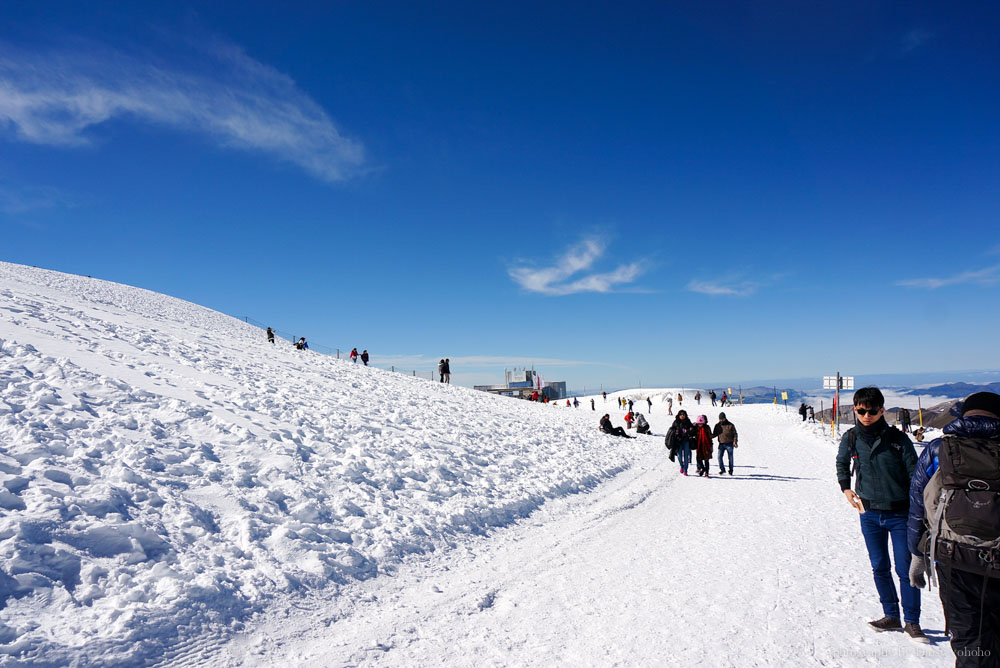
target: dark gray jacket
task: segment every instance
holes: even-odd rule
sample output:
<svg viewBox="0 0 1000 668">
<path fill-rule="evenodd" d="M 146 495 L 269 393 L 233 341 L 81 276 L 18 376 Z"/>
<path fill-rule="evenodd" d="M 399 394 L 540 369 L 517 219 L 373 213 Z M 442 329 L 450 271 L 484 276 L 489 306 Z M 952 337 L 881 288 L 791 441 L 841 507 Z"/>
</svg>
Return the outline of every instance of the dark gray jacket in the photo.
<svg viewBox="0 0 1000 668">
<path fill-rule="evenodd" d="M 908 509 L 910 483 L 916 467 L 917 456 L 911 441 L 906 435 L 897 429 L 891 428 L 881 420 L 882 430 L 873 435 L 866 434 L 856 426 L 842 436 L 836 460 L 837 477 L 842 490 L 850 489 L 851 481 L 852 458 L 850 444 L 853 432 L 857 459 L 857 472 L 854 490 L 864 503 L 865 510 L 904 512 Z"/>
</svg>

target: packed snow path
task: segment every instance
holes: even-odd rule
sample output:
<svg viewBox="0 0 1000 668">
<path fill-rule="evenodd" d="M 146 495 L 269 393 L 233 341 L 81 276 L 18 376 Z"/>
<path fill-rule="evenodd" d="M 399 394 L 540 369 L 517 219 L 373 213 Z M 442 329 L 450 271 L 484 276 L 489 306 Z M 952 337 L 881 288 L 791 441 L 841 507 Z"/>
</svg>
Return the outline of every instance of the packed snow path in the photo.
<svg viewBox="0 0 1000 668">
<path fill-rule="evenodd" d="M 619 425 L 623 414 L 597 398 L 599 412 L 516 401 L 402 376 L 264 342 L 262 331 L 196 305 L 127 286 L 0 262 L 0 665 L 594 665 L 803 665 L 948 664 L 948 646 L 916 647 L 900 635 L 876 636 L 863 623 L 880 614 L 855 515 L 835 488 L 830 436 L 774 406 L 738 406 L 728 411 L 742 433 L 735 478 L 679 478 L 661 443 L 668 420 L 661 399 L 678 389 L 644 390 L 656 400 L 650 419 L 656 436 L 627 441 L 597 433 L 596 421 L 605 409 Z M 940 639 L 940 606 L 933 595 L 925 599 L 924 625 Z"/>
<path fill-rule="evenodd" d="M 549 503 L 524 522 L 439 557 L 408 564 L 393 577 L 365 582 L 339 601 L 314 598 L 297 607 L 273 609 L 269 618 L 214 658 L 213 665 L 404 666 L 452 665 L 623 666 L 756 666 L 949 665 L 954 660 L 943 635 L 943 621 L 936 593 L 924 596 L 923 625 L 936 644 L 917 645 L 900 634 L 875 634 L 864 622 L 882 616 L 855 512 L 842 500 L 833 475 L 834 446 L 826 428 L 801 423 L 794 413 L 772 405 L 732 407 L 725 410 L 740 430 L 742 445 L 736 452 L 736 476 L 719 476 L 715 461 L 710 479 L 679 475 L 678 467 L 668 461 L 661 440 L 670 419 L 661 404 L 649 415 L 656 436 L 643 439 L 646 451 L 628 471 L 588 493 Z M 691 406 L 692 414 L 706 413 L 714 424 L 719 408 Z M 620 424 L 621 411 L 608 409 Z"/>
</svg>

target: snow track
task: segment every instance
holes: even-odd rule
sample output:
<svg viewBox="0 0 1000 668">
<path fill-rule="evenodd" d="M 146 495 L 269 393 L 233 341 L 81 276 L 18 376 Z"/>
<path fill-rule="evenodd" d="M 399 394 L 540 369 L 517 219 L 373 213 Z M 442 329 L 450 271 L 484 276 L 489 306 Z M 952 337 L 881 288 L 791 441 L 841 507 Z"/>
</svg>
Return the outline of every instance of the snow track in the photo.
<svg viewBox="0 0 1000 668">
<path fill-rule="evenodd" d="M 446 553 L 407 563 L 394 576 L 358 584 L 340 603 L 317 601 L 310 614 L 276 612 L 213 659 L 212 665 L 378 666 L 483 665 L 592 666 L 829 666 L 882 665 L 889 656 L 895 665 L 947 665 L 953 658 L 943 639 L 943 622 L 936 596 L 925 597 L 924 625 L 939 642 L 931 647 L 916 645 L 900 634 L 876 635 L 864 623 L 881 615 L 855 513 L 843 502 L 832 473 L 835 449 L 821 428 L 800 424 L 797 417 L 774 406 L 745 406 L 726 409 L 740 430 L 742 446 L 736 451 L 736 475 L 709 478 L 682 477 L 666 458 L 661 436 L 637 439 L 645 451 L 631 468 L 586 494 L 552 501 L 520 523 Z M 664 433 L 669 417 L 652 414 L 654 432 Z M 701 409 L 714 420 L 718 409 Z"/>
</svg>

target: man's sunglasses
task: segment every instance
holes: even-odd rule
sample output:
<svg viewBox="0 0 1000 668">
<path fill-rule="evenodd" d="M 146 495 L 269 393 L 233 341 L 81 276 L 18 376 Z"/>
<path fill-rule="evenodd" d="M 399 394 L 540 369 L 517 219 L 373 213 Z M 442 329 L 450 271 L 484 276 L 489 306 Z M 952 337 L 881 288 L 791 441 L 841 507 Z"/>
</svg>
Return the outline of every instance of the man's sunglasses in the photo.
<svg viewBox="0 0 1000 668">
<path fill-rule="evenodd" d="M 868 416 L 866 415 L 874 416 L 878 415 L 879 411 L 880 413 L 883 408 L 873 409 L 855 408 L 856 412 L 861 416 Z"/>
</svg>

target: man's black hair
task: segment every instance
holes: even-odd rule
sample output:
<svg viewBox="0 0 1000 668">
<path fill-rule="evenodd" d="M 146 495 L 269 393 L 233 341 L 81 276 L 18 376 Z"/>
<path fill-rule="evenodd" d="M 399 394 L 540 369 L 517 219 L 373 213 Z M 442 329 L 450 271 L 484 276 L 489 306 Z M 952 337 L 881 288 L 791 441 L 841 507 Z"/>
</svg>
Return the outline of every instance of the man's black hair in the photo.
<svg viewBox="0 0 1000 668">
<path fill-rule="evenodd" d="M 856 391 L 853 397 L 853 402 L 854 406 L 863 406 L 872 409 L 884 408 L 885 404 L 885 398 L 879 389 L 874 386 L 867 386 Z"/>
</svg>

